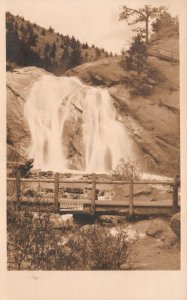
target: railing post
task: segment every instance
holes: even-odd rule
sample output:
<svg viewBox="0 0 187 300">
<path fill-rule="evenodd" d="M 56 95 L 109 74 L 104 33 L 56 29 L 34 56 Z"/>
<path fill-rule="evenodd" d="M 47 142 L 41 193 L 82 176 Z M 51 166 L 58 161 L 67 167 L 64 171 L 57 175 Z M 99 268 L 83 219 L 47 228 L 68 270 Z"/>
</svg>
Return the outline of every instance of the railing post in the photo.
<svg viewBox="0 0 187 300">
<path fill-rule="evenodd" d="M 134 211 L 133 204 L 133 179 L 130 180 L 129 189 L 129 216 L 133 216 Z"/>
<path fill-rule="evenodd" d="M 96 176 L 94 172 L 92 175 L 92 192 L 91 203 L 91 207 L 90 211 L 91 215 L 95 215 L 95 208 L 96 192 Z"/>
<path fill-rule="evenodd" d="M 21 201 L 21 175 L 19 171 L 17 169 L 16 174 L 16 201 L 19 202 Z"/>
<path fill-rule="evenodd" d="M 59 191 L 59 173 L 55 173 L 54 188 L 54 201 L 55 213 L 57 213 L 59 208 L 59 203 L 58 199 Z"/>
<path fill-rule="evenodd" d="M 172 207 L 174 214 L 178 209 L 178 194 L 179 180 L 179 176 L 177 175 L 175 175 L 173 185 L 173 200 Z"/>
</svg>

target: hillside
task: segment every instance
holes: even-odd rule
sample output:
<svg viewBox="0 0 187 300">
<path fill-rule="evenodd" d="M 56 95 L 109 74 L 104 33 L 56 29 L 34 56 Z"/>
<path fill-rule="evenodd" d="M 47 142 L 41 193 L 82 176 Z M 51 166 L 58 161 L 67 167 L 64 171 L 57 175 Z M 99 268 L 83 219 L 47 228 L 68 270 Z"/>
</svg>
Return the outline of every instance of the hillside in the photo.
<svg viewBox="0 0 187 300">
<path fill-rule="evenodd" d="M 15 16 L 8 12 L 6 15 L 6 38 L 7 60 L 7 64 L 9 69 L 13 66 L 37 66 L 58 75 L 62 75 L 67 70 L 81 64 L 88 62 L 102 59 L 108 57 L 109 53 L 103 49 L 100 49 L 94 45 L 90 46 L 86 43 L 83 44 L 73 36 L 71 37 L 55 32 L 53 28 L 46 29 L 30 22 L 19 16 Z M 110 56 L 112 56 L 111 52 Z"/>
</svg>

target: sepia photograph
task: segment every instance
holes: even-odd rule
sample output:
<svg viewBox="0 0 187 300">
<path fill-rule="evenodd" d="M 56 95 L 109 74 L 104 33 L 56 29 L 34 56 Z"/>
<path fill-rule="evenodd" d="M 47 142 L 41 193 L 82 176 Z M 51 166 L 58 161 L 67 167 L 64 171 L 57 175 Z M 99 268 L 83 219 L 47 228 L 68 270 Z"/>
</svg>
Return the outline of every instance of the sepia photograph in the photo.
<svg viewBox="0 0 187 300">
<path fill-rule="evenodd" d="M 6 173 L 7 271 L 117 271 L 121 273 L 143 271 L 181 271 L 181 214 L 180 121 L 180 57 L 179 53 L 180 23 L 180 1 L 158 0 L 143 0 L 135 1 L 125 0 L 105 1 L 41 0 L 7 0 L 5 20 L 6 39 Z"/>
</svg>

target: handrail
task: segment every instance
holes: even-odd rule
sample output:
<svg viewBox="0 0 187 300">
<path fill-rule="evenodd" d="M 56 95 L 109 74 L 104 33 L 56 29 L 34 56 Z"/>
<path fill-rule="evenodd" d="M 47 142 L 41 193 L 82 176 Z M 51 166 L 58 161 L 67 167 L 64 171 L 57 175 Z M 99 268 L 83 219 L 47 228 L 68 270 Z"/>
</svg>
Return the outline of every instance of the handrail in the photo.
<svg viewBox="0 0 187 300">
<path fill-rule="evenodd" d="M 132 179 L 127 181 L 121 180 L 122 181 L 117 180 L 111 181 L 113 180 L 96 180 L 96 174 L 92 174 L 92 180 L 72 180 L 60 179 L 60 174 L 56 172 L 54 178 L 43 179 L 39 178 L 37 179 L 31 178 L 27 179 L 20 176 L 20 172 L 16 172 L 16 178 L 7 178 L 7 181 L 15 181 L 16 187 L 16 199 L 19 203 L 21 200 L 21 182 L 27 182 L 54 183 L 54 206 L 56 214 L 59 208 L 59 189 L 61 189 L 60 184 L 67 183 L 88 184 L 92 184 L 92 189 L 90 205 L 90 214 L 95 216 L 95 210 L 96 192 L 96 184 L 111 184 L 117 185 L 129 184 L 129 215 L 132 216 L 134 212 L 133 195 L 133 184 L 152 184 L 159 185 L 157 184 L 168 185 L 173 186 L 173 197 L 172 204 L 173 212 L 176 212 L 178 209 L 178 195 L 179 181 L 179 177 L 177 176 L 174 177 L 174 180 L 134 180 Z"/>
<path fill-rule="evenodd" d="M 167 179 L 169 180 L 141 180 L 133 181 L 133 184 L 156 184 L 173 185 L 173 180 L 171 179 L 172 180 Z M 117 180 L 119 181 L 113 180 L 96 180 L 96 184 L 115 184 L 113 185 L 122 184 L 130 184 L 131 181 Z M 92 180 L 69 180 L 59 179 L 59 184 L 68 183 L 76 183 L 80 184 L 81 183 L 88 184 L 92 184 Z M 55 180 L 53 179 L 31 179 L 21 178 L 21 181 L 24 182 L 37 182 L 50 183 L 54 183 Z M 8 178 L 7 177 L 7 181 L 15 181 L 16 179 L 16 177 Z"/>
</svg>

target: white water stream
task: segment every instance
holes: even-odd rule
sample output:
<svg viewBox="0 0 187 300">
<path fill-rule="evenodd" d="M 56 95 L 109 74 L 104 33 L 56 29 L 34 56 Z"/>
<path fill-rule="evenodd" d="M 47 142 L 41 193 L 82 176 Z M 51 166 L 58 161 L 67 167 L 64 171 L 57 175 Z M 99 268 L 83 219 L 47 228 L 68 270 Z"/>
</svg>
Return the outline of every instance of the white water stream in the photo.
<svg viewBox="0 0 187 300">
<path fill-rule="evenodd" d="M 77 170 L 90 173 L 92 172 L 103 173 L 113 170 L 121 158 L 127 159 L 133 157 L 132 151 L 131 142 L 126 129 L 122 123 L 117 120 L 115 111 L 112 100 L 106 89 L 97 88 L 84 85 L 80 80 L 74 77 L 57 77 L 50 75 L 44 76 L 35 83 L 26 102 L 24 110 L 24 114 L 30 130 L 31 136 L 31 146 L 28 151 L 28 156 L 34 159 L 34 168 L 45 170 L 51 170 L 61 172 Z M 69 143 L 70 139 L 76 145 L 79 155 L 69 155 Z"/>
</svg>

